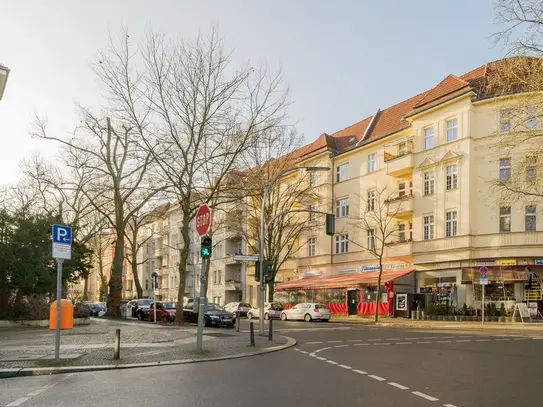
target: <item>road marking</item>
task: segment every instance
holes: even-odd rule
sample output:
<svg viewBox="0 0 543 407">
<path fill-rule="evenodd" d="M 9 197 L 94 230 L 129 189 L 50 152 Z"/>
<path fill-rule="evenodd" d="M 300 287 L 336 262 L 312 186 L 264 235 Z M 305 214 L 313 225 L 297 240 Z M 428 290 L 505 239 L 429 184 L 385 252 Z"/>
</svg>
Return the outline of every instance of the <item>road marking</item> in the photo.
<svg viewBox="0 0 543 407">
<path fill-rule="evenodd" d="M 439 399 L 428 395 L 417 391 L 413 392 L 412 393 L 418 396 L 426 399 L 430 401 L 438 401 Z"/>
<path fill-rule="evenodd" d="M 384 346 L 385 345 L 390 345 L 390 343 L 376 343 L 373 345 L 377 346 L 380 345 Z"/>
<path fill-rule="evenodd" d="M 469 338 L 473 336 L 471 335 L 461 335 L 457 337 L 461 338 Z"/>
<path fill-rule="evenodd" d="M 489 339 L 477 339 L 474 341 L 483 342 L 487 342 L 491 340 Z"/>
<path fill-rule="evenodd" d="M 326 350 L 332 349 L 334 347 L 326 347 L 319 349 L 313 352 L 316 353 Z"/>
<path fill-rule="evenodd" d="M 456 340 L 456 342 L 471 342 L 471 339 L 465 339 L 463 340 Z"/>
<path fill-rule="evenodd" d="M 332 365 L 336 365 L 339 363 L 331 360 L 327 360 L 327 363 L 334 364 Z"/>
<path fill-rule="evenodd" d="M 330 341 L 327 341 L 327 343 L 340 343 L 344 341 L 341 340 L 334 340 Z"/>
<path fill-rule="evenodd" d="M 310 353 L 309 352 L 302 350 L 300 350 L 300 353 L 306 354 Z"/>
<path fill-rule="evenodd" d="M 450 343 L 453 341 L 449 340 L 440 340 L 436 341 L 436 343 Z"/>
<path fill-rule="evenodd" d="M 327 359 L 323 357 L 317 357 L 318 360 L 326 361 Z"/>
<path fill-rule="evenodd" d="M 300 349 L 296 348 L 292 349 L 295 351 L 300 351 Z"/>
<path fill-rule="evenodd" d="M 390 341 L 394 341 L 401 340 L 401 338 L 388 338 L 385 340 Z"/>
<path fill-rule="evenodd" d="M 405 338 L 405 340 L 417 340 L 420 338 L 416 337 L 412 337 L 414 338 Z"/>
<path fill-rule="evenodd" d="M 354 346 L 367 346 L 371 344 L 368 343 L 356 343 L 358 344 L 354 344 Z"/>
<path fill-rule="evenodd" d="M 364 375 L 368 373 L 357 369 L 353 369 L 353 373 L 354 372 Z"/>
<path fill-rule="evenodd" d="M 340 367 L 346 369 L 352 369 L 352 367 L 347 365 L 339 364 L 341 365 L 337 365 Z"/>
<path fill-rule="evenodd" d="M 523 338 L 525 337 L 521 338 L 516 338 L 513 340 L 525 340 L 529 338 Z"/>
<path fill-rule="evenodd" d="M 341 348 L 350 346 L 345 344 L 343 345 L 337 345 L 333 347 L 335 348 Z"/>
<path fill-rule="evenodd" d="M 542 340 L 543 339 L 543 335 L 542 337 L 532 337 L 532 339 L 537 340 Z"/>
<path fill-rule="evenodd" d="M 508 341 L 511 339 L 509 338 L 496 338 L 495 341 Z"/>
<path fill-rule="evenodd" d="M 421 344 L 428 344 L 432 342 L 430 341 L 419 341 L 416 343 Z"/>
<path fill-rule="evenodd" d="M 307 342 L 305 343 L 309 345 L 312 344 L 320 344 L 323 342 L 321 341 L 315 341 L 311 342 Z"/>
<path fill-rule="evenodd" d="M 20 398 L 11 403 L 7 405 L 7 407 L 18 406 L 22 404 L 26 401 L 30 399 L 30 397 L 22 397 L 24 398 Z"/>
<path fill-rule="evenodd" d="M 38 395 L 47 389 L 43 388 L 40 388 L 42 389 L 39 389 L 27 394 L 27 396 L 31 396 L 30 397 Z"/>
<path fill-rule="evenodd" d="M 317 355 L 314 353 L 310 353 L 309 356 L 314 357 Z"/>
<path fill-rule="evenodd" d="M 376 338 L 378 339 L 368 339 L 368 341 L 379 341 L 383 340 L 380 338 Z"/>
<path fill-rule="evenodd" d="M 399 345 L 412 344 L 412 342 L 398 342 L 394 344 Z"/>
<path fill-rule="evenodd" d="M 388 382 L 389 385 L 393 386 L 402 390 L 405 390 L 410 389 L 406 386 L 404 386 L 400 384 L 393 382 Z"/>
<path fill-rule="evenodd" d="M 445 339 L 454 339 L 454 336 L 443 336 L 440 338 Z"/>
<path fill-rule="evenodd" d="M 444 404 L 444 407 L 457 407 L 457 406 L 450 404 Z"/>
<path fill-rule="evenodd" d="M 348 342 L 359 342 L 363 340 L 361 339 L 356 339 L 352 340 L 348 340 Z"/>
<path fill-rule="evenodd" d="M 438 337 L 425 337 L 421 338 L 426 340 L 429 339 L 435 339 Z"/>
<path fill-rule="evenodd" d="M 372 378 L 379 381 L 385 381 L 386 379 L 376 375 L 368 375 L 368 377 Z"/>
</svg>

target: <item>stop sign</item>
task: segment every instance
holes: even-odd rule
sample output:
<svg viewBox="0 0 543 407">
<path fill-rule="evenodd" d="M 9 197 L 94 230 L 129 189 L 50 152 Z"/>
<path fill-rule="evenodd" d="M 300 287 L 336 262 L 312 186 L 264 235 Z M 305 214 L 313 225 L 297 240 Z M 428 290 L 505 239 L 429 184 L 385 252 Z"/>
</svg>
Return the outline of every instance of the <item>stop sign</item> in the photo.
<svg viewBox="0 0 543 407">
<path fill-rule="evenodd" d="M 201 236 L 205 235 L 209 229 L 211 218 L 210 214 L 210 210 L 208 206 L 204 204 L 200 206 L 197 212 L 195 220 L 197 233 Z"/>
</svg>

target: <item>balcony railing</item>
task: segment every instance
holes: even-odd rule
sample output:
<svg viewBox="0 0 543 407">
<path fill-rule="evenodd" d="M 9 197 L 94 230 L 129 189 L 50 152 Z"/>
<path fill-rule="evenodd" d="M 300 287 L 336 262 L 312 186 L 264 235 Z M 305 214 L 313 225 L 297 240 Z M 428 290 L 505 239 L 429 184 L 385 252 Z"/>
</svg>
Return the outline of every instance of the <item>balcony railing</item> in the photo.
<svg viewBox="0 0 543 407">
<path fill-rule="evenodd" d="M 412 152 L 407 152 L 401 155 L 390 155 L 390 154 L 385 157 L 386 173 L 388 175 L 397 177 L 407 175 L 413 171 L 413 166 L 414 158 Z"/>
<path fill-rule="evenodd" d="M 450 249 L 465 248 L 469 248 L 472 244 L 472 236 L 468 235 L 462 236 L 456 236 L 444 238 L 428 240 L 418 241 L 413 243 L 413 253 L 428 252 L 446 250 Z"/>
<path fill-rule="evenodd" d="M 241 289 L 241 282 L 236 280 L 228 280 L 226 281 L 225 282 L 225 291 L 240 291 Z"/>
<path fill-rule="evenodd" d="M 397 218 L 406 218 L 411 217 L 414 209 L 414 204 L 413 195 L 405 195 L 403 196 L 394 198 L 386 200 L 385 203 L 388 204 L 388 212 L 392 215 Z"/>
</svg>

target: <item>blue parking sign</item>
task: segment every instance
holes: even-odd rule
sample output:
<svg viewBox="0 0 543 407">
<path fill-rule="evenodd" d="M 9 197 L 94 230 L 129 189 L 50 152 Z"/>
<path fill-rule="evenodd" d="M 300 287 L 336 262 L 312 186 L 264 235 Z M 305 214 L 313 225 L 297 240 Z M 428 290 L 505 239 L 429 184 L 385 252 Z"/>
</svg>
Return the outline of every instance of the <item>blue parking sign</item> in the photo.
<svg viewBox="0 0 543 407">
<path fill-rule="evenodd" d="M 72 241 L 72 228 L 68 226 L 62 225 L 58 225 L 54 224 L 52 228 L 52 237 L 53 243 L 59 243 L 64 244 L 71 245 Z"/>
</svg>

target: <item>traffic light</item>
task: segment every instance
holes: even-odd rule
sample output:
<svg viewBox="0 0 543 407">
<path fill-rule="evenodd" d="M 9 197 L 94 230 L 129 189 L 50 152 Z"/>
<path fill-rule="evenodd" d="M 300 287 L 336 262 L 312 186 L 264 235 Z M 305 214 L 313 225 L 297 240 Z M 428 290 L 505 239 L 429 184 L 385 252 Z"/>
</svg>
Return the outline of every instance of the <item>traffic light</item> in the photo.
<svg viewBox="0 0 543 407">
<path fill-rule="evenodd" d="M 201 247 L 200 251 L 202 259 L 207 259 L 211 257 L 212 253 L 212 238 L 208 236 L 204 236 L 201 240 Z"/>
<path fill-rule="evenodd" d="M 152 275 L 152 281 L 154 289 L 158 289 L 158 274 L 157 272 L 153 272 Z"/>
<path fill-rule="evenodd" d="M 326 214 L 326 235 L 333 236 L 335 233 L 335 215 L 333 214 Z"/>
<path fill-rule="evenodd" d="M 270 283 L 272 282 L 274 278 L 273 274 L 274 268 L 274 262 L 269 260 L 264 260 L 264 283 Z M 256 262 L 255 263 L 255 280 L 256 282 L 260 282 L 260 262 L 258 261 Z"/>
</svg>

